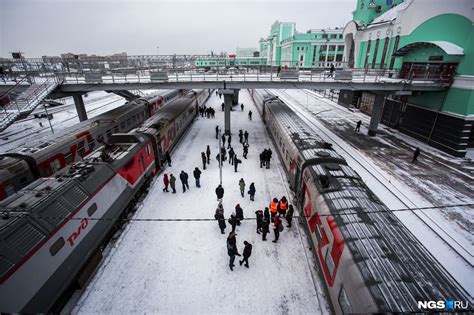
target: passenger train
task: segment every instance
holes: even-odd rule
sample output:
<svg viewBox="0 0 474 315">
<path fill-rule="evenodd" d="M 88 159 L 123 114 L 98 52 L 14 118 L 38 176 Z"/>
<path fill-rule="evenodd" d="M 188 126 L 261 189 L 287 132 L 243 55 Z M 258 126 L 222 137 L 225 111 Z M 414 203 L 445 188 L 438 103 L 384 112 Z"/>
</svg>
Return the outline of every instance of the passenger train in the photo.
<svg viewBox="0 0 474 315">
<path fill-rule="evenodd" d="M 83 287 L 102 257 L 102 246 L 110 237 L 120 220 L 128 217 L 141 193 L 145 190 L 153 176 L 160 169 L 164 152 L 171 150 L 190 125 L 197 113 L 197 106 L 206 101 L 210 94 L 210 90 L 202 90 L 198 92 L 193 92 L 158 111 L 140 126 L 127 133 L 112 133 L 108 138 L 104 147 L 97 149 L 82 161 L 67 166 L 54 177 L 40 178 L 13 195 L 0 202 L 0 312 L 21 312 L 34 313 L 60 310 L 68 296 L 75 288 Z"/>
<path fill-rule="evenodd" d="M 334 313 L 419 312 L 417 301 L 443 301 L 447 300 L 470 301 L 472 306 L 472 298 L 435 259 L 404 225 L 377 197 L 365 184 L 360 177 L 332 147 L 311 130 L 309 126 L 276 96 L 261 90 L 252 90 L 251 94 L 264 120 L 284 165 L 291 189 L 295 192 L 295 203 L 302 212 L 300 216 L 306 228 L 307 235 L 315 257 L 319 264 Z"/>
<path fill-rule="evenodd" d="M 48 139 L 42 139 L 20 147 L 12 151 L 0 154 L 0 201 L 38 178 L 52 175 L 69 164 L 80 160 L 92 152 L 97 145 L 98 140 L 103 141 L 107 140 L 112 133 L 127 132 L 137 127 L 145 120 L 153 115 L 166 104 L 187 93 L 187 90 L 173 90 L 138 99 L 90 119 L 79 123 L 63 131 L 61 136 Z"/>
</svg>

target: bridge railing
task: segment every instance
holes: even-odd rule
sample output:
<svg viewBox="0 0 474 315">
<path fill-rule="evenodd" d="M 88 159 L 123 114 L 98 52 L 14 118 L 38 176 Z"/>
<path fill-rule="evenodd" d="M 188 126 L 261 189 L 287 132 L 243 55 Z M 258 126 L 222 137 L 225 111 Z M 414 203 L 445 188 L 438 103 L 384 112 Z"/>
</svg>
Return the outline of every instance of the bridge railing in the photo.
<svg viewBox="0 0 474 315">
<path fill-rule="evenodd" d="M 162 81 L 177 82 L 202 81 L 300 81 L 324 82 L 329 80 L 367 82 L 386 82 L 395 81 L 409 84 L 413 82 L 432 84 L 450 84 L 453 78 L 432 67 L 424 68 L 417 67 L 399 70 L 387 69 L 387 65 L 374 64 L 363 68 L 355 68 L 345 62 L 316 62 L 310 67 L 303 67 L 301 62 L 296 60 L 280 61 L 283 66 L 266 62 L 256 65 L 250 65 L 250 58 L 247 66 L 207 67 L 195 67 L 197 59 L 210 56 L 189 55 L 127 56 L 120 55 L 107 57 L 91 56 L 72 58 L 48 57 L 28 59 L 0 59 L 0 65 L 5 71 L 7 80 L 17 80 L 26 77 L 30 84 L 34 83 L 37 78 L 54 77 L 57 81 L 71 84 L 76 83 L 145 83 Z M 332 74 L 329 67 L 332 63 L 336 68 Z"/>
</svg>

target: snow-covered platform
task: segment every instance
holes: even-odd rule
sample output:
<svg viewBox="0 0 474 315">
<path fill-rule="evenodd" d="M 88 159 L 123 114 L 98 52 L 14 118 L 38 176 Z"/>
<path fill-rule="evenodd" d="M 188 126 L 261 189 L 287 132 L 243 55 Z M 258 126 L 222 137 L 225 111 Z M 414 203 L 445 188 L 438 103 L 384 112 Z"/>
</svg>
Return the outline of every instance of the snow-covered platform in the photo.
<svg viewBox="0 0 474 315">
<path fill-rule="evenodd" d="M 268 205 L 273 197 L 290 196 L 286 178 L 275 153 L 271 169 L 260 169 L 258 156 L 264 148 L 270 148 L 276 152 L 249 94 L 241 90 L 240 99 L 245 105 L 245 110 L 241 113 L 240 108 L 232 113 L 232 143 L 237 155 L 243 162 L 236 173 L 231 165 L 225 161 L 223 171 L 224 201 L 225 217 L 229 218 L 238 202 L 244 210 L 245 221 L 236 229 L 238 250 L 242 252 L 244 239 L 254 245 L 249 269 L 236 263 L 235 271 L 230 271 L 226 245 L 226 238 L 231 229 L 227 223 L 226 234 L 221 234 L 217 222 L 213 218 L 217 203 L 214 190 L 219 183 L 219 167 L 215 158 L 218 151 L 218 142 L 215 138 L 215 125 L 223 126 L 224 115 L 220 109 L 221 99 L 213 95 L 206 105 L 216 108 L 216 119 L 198 118 L 172 155 L 172 167 L 168 167 L 164 172 L 178 177 L 176 194 L 163 192 L 162 174 L 156 179 L 143 203 L 135 215 L 135 219 L 153 219 L 149 221 L 132 221 L 115 243 L 75 307 L 72 313 L 86 314 L 109 313 L 181 313 L 218 314 L 253 313 L 258 314 L 291 313 L 310 314 L 329 313 L 329 308 L 319 278 L 316 263 L 306 243 L 304 231 L 296 224 L 282 232 L 278 243 L 272 243 L 273 231 L 267 237 L 266 243 L 256 231 L 255 211 Z M 248 187 L 254 181 L 257 190 L 255 201 L 250 201 L 248 195 L 241 197 L 238 182 L 243 177 Z M 250 133 L 248 159 L 244 159 L 238 137 L 239 128 Z M 190 190 L 183 194 L 179 179 L 181 169 L 189 174 Z M 205 151 L 208 144 L 211 149 L 211 162 L 206 170 L 202 170 L 201 153 Z M 201 169 L 201 189 L 195 186 L 192 172 L 196 166 Z M 252 122 L 247 119 L 248 109 L 254 113 Z"/>
</svg>

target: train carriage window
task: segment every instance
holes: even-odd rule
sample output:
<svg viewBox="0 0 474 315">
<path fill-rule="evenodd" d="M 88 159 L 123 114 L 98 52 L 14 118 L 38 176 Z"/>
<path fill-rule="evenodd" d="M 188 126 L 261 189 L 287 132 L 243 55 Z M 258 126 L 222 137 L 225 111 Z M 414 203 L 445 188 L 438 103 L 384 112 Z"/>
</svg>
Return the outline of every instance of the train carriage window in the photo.
<svg viewBox="0 0 474 315">
<path fill-rule="evenodd" d="M 51 164 L 52 168 L 54 171 L 55 172 L 61 169 L 60 161 L 58 160 L 53 160 Z"/>
<path fill-rule="evenodd" d="M 71 153 L 69 153 L 65 155 L 65 159 L 67 164 L 69 164 L 73 162 L 74 160 L 74 159 Z"/>
<path fill-rule="evenodd" d="M 330 277 L 333 278 L 334 274 L 334 272 L 335 266 L 331 255 L 331 251 L 329 250 L 329 246 L 326 247 L 325 260 L 326 266 L 327 266 Z"/>
<path fill-rule="evenodd" d="M 338 297 L 339 304 L 343 313 L 351 313 L 352 311 L 350 302 L 345 291 L 343 287 L 341 287 L 341 290 Z"/>
<path fill-rule="evenodd" d="M 96 203 L 92 204 L 87 210 L 87 212 L 90 218 L 96 211 L 97 209 L 97 207 Z"/>
<path fill-rule="evenodd" d="M 62 249 L 65 244 L 65 241 L 63 237 L 61 237 L 51 246 L 49 250 L 51 255 L 54 256 Z"/>
</svg>

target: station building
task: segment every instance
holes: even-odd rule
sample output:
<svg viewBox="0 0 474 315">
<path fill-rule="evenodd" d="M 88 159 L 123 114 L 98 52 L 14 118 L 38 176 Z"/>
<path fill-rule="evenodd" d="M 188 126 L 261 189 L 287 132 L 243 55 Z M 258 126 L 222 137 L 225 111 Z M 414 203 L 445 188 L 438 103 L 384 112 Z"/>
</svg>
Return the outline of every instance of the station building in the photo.
<svg viewBox="0 0 474 315">
<path fill-rule="evenodd" d="M 281 22 L 277 21 L 272 24 L 269 36 L 260 39 L 259 46 L 260 56 L 266 57 L 267 65 L 274 66 L 281 66 L 305 68 L 329 67 L 333 62 L 336 67 L 342 67 L 344 48 L 344 42 L 342 32 L 343 28 L 327 29 L 319 29 L 309 30 L 305 33 L 297 32 L 295 23 L 291 22 Z"/>
<path fill-rule="evenodd" d="M 374 106 L 384 106 L 382 123 L 386 124 L 455 156 L 464 156 L 468 148 L 474 146 L 473 126 L 474 114 L 474 29 L 472 15 L 472 0 L 464 0 L 448 1 L 442 0 L 357 0 L 353 18 L 345 27 L 343 33 L 345 45 L 344 60 L 351 67 L 380 70 L 381 71 L 398 70 L 400 77 L 433 80 L 447 83 L 450 87 L 440 92 L 426 92 L 409 95 L 381 95 L 371 92 L 340 91 L 339 103 L 347 106 L 354 105 L 370 115 Z"/>
</svg>

